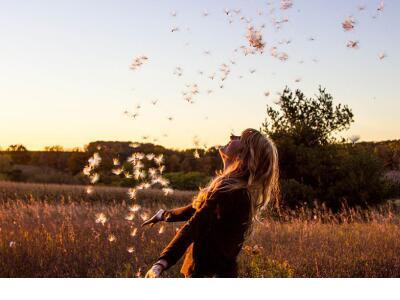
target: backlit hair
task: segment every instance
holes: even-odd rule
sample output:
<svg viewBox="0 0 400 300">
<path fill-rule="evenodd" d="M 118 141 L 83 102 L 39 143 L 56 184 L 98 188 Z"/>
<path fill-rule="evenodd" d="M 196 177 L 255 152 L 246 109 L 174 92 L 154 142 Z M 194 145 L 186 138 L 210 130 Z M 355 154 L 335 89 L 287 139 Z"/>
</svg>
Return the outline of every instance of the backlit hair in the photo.
<svg viewBox="0 0 400 300">
<path fill-rule="evenodd" d="M 240 139 L 242 147 L 236 158 L 227 166 L 225 170 L 218 172 L 206 187 L 200 190 L 199 194 L 194 198 L 193 207 L 197 209 L 213 194 L 218 191 L 229 191 L 246 188 L 251 202 L 251 219 L 257 219 L 259 212 L 268 205 L 272 201 L 277 205 L 280 199 L 278 153 L 274 142 L 269 138 L 265 136 L 255 129 L 247 129 L 242 132 Z"/>
</svg>

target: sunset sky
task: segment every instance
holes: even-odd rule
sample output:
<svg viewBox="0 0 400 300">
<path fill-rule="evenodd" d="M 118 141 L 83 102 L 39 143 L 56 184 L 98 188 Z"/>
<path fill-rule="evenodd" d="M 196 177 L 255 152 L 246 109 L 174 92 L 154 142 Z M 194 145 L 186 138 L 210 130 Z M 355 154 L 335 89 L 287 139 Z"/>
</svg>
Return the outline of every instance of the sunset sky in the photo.
<svg viewBox="0 0 400 300">
<path fill-rule="evenodd" d="M 400 85 L 400 1 L 384 1 L 385 9 L 373 18 L 381 1 L 371 0 L 344 1 L 310 0 L 295 0 L 292 9 L 280 10 L 280 1 L 272 1 L 277 20 L 287 16 L 289 20 L 277 31 L 271 21 L 270 8 L 265 1 L 246 0 L 236 1 L 88 1 L 22 1 L 3 1 L 0 5 L 0 34 L 2 39 L 0 49 L 0 124 L 1 128 L 0 147 L 4 149 L 11 144 L 22 143 L 31 151 L 50 145 L 61 145 L 67 148 L 79 147 L 96 140 L 143 141 L 143 136 L 149 136 L 148 141 L 174 148 L 193 147 L 194 136 L 209 146 L 225 143 L 231 130 L 237 133 L 248 127 L 259 128 L 265 117 L 266 105 L 274 105 L 277 95 L 286 85 L 293 89 L 299 88 L 309 96 L 313 96 L 320 85 L 327 88 L 337 103 L 349 104 L 356 116 L 350 131 L 342 133 L 346 137 L 357 133 L 363 141 L 400 139 L 400 101 L 398 89 Z M 245 56 L 241 51 L 233 52 L 241 45 L 249 46 L 246 37 L 247 23 L 239 18 L 243 16 L 252 19 L 252 24 L 257 28 L 264 23 L 263 38 L 266 43 L 265 53 Z M 186 84 L 198 84 L 199 92 L 191 105 L 183 99 L 182 91 L 187 90 Z M 129 68 L 134 58 L 144 54 L 150 59 L 134 72 Z M 341 23 L 351 14 L 356 21 L 355 29 L 349 32 L 343 30 Z M 284 62 L 269 55 L 272 46 L 288 54 L 288 60 Z M 221 90 L 220 69 L 222 62 L 230 66 L 230 73 Z M 135 112 L 137 104 L 141 106 L 135 121 L 127 117 L 123 111 Z M 348 40 L 359 40 L 359 49 L 346 48 Z M 223 11 L 227 9 L 241 9 L 241 13 L 229 17 Z M 178 65 L 184 73 L 179 77 L 173 74 Z M 278 44 L 284 39 L 291 40 L 290 44 Z M 214 81 L 207 77 L 215 71 L 216 75 Z M 380 61 L 379 53 L 384 53 L 388 56 Z M 365 9 L 359 12 L 358 5 L 365 5 Z M 174 26 L 180 29 L 176 32 L 170 32 Z M 265 98 L 265 91 L 270 91 L 271 95 Z M 150 104 L 157 98 L 157 105 Z M 203 17 L 205 9 L 210 13 Z M 250 69 L 256 70 L 252 75 Z"/>
</svg>

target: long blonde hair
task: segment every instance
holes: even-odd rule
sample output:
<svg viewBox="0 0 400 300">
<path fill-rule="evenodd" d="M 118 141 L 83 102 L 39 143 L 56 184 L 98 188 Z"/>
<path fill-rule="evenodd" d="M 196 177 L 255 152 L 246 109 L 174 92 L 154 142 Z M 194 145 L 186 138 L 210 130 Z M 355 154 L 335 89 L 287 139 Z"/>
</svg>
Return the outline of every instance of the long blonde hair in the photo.
<svg viewBox="0 0 400 300">
<path fill-rule="evenodd" d="M 197 209 L 213 194 L 218 191 L 229 191 L 246 188 L 251 202 L 251 219 L 259 220 L 258 217 L 260 211 L 273 201 L 277 206 L 280 198 L 278 153 L 275 144 L 270 138 L 265 136 L 255 129 L 245 129 L 241 135 L 241 150 L 233 162 L 229 164 L 225 170 L 219 171 L 206 187 L 200 190 L 200 191 L 193 201 L 193 207 Z"/>
</svg>

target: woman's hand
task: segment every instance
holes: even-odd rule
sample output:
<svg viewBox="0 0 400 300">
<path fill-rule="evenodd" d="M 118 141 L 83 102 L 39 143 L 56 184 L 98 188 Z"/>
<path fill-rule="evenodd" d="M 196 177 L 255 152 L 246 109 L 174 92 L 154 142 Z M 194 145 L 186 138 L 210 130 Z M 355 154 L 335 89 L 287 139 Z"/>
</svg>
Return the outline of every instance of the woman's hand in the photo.
<svg viewBox="0 0 400 300">
<path fill-rule="evenodd" d="M 156 214 L 146 221 L 141 225 L 142 227 L 149 224 L 152 226 L 156 223 L 164 220 L 163 218 L 163 214 L 165 211 L 164 209 L 160 209 Z"/>
<path fill-rule="evenodd" d="M 148 271 L 145 276 L 145 278 L 157 278 L 161 277 L 162 272 L 167 268 L 167 263 L 165 260 L 161 259 L 154 264 L 153 265 Z"/>
</svg>

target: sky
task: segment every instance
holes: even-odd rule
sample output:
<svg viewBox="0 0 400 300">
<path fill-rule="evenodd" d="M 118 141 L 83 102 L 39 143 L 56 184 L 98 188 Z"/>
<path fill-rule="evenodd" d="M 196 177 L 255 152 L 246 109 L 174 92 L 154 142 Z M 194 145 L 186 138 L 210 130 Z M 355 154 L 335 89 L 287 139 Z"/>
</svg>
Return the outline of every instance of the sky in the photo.
<svg viewBox="0 0 400 300">
<path fill-rule="evenodd" d="M 227 143 L 230 132 L 238 134 L 246 128 L 259 128 L 265 118 L 267 105 L 276 106 L 277 95 L 285 86 L 302 90 L 309 98 L 315 95 L 320 85 L 333 95 L 335 103 L 347 104 L 353 111 L 355 123 L 342 136 L 360 135 L 362 141 L 375 141 L 400 138 L 400 100 L 398 94 L 400 71 L 400 1 L 384 1 L 385 9 L 373 18 L 381 1 L 371 0 L 294 0 L 291 9 L 280 10 L 280 1 L 264 1 L 246 0 L 224 1 L 121 1 L 82 0 L 54 1 L 15 1 L 0 1 L 0 127 L 0 147 L 4 149 L 11 144 L 24 144 L 29 150 L 39 150 L 48 145 L 61 145 L 67 148 L 82 147 L 92 141 L 101 140 L 151 142 L 173 148 L 192 148 L 195 139 L 208 146 Z M 244 55 L 237 47 L 248 44 L 246 34 L 249 24 L 239 16 L 244 16 L 258 30 L 263 23 L 262 36 L 266 44 L 264 54 Z M 182 92 L 189 89 L 185 85 L 197 84 L 199 93 L 193 97 L 194 103 L 185 102 Z M 288 54 L 288 61 L 282 61 L 270 55 L 270 49 L 275 46 Z M 346 33 L 342 27 L 343 20 L 350 15 L 356 20 L 355 29 Z M 129 69 L 133 60 L 143 54 L 149 58 L 137 71 Z M 221 89 L 220 68 L 223 63 L 229 65 L 230 72 Z M 273 25 L 270 10 L 273 6 L 276 20 L 288 19 L 279 30 Z M 348 40 L 359 40 L 359 49 L 346 48 Z M 226 15 L 224 9 L 241 9 L 239 14 L 231 12 L 232 17 Z M 139 113 L 135 120 L 126 115 L 125 111 Z M 182 68 L 182 76 L 173 75 L 176 67 Z M 379 53 L 384 53 L 388 56 L 379 60 Z M 359 5 L 365 5 L 363 12 L 358 10 Z M 208 79 L 215 71 L 215 80 Z M 171 32 L 173 27 L 178 27 L 179 31 Z"/>
</svg>

